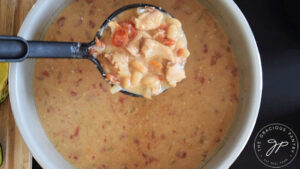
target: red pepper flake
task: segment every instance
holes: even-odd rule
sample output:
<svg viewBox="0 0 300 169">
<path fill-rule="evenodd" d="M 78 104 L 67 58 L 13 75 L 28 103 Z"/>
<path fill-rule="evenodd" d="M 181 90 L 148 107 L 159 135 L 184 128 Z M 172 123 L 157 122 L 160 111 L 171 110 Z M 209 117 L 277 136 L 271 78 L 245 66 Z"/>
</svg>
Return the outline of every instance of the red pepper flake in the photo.
<svg viewBox="0 0 300 169">
<path fill-rule="evenodd" d="M 149 142 L 147 145 L 147 149 L 150 150 L 151 148 L 151 146 Z"/>
<path fill-rule="evenodd" d="M 138 168 L 139 165 L 136 163 L 134 164 L 135 168 Z"/>
<path fill-rule="evenodd" d="M 99 151 L 102 153 L 106 152 L 106 148 L 104 147 Z"/>
<path fill-rule="evenodd" d="M 78 68 L 74 71 L 77 73 L 82 74 L 83 70 L 82 72 L 82 69 Z"/>
<path fill-rule="evenodd" d="M 228 84 L 233 88 L 235 89 L 236 87 L 237 86 L 233 83 Z"/>
<path fill-rule="evenodd" d="M 72 36 L 70 39 L 71 42 L 74 42 L 74 38 Z"/>
<path fill-rule="evenodd" d="M 239 99 L 236 94 L 234 94 L 230 96 L 230 101 L 233 102 L 238 102 L 239 100 Z"/>
<path fill-rule="evenodd" d="M 200 73 L 199 69 L 195 70 L 195 72 L 194 79 L 199 82 L 200 82 L 200 83 L 202 86 L 205 82 L 205 77 L 201 76 Z"/>
<path fill-rule="evenodd" d="M 219 129 L 218 131 L 222 133 L 223 131 L 223 129 Z"/>
<path fill-rule="evenodd" d="M 142 152 L 142 156 L 145 160 L 145 165 L 149 165 L 153 162 L 158 161 L 156 158 L 149 156 L 146 154 Z"/>
<path fill-rule="evenodd" d="M 180 151 L 177 151 L 176 155 L 177 157 L 182 159 L 186 158 L 187 154 L 185 151 L 178 150 Z"/>
<path fill-rule="evenodd" d="M 138 139 L 134 139 L 133 141 L 136 145 L 140 145 L 140 141 Z"/>
<path fill-rule="evenodd" d="M 160 138 L 163 140 L 166 138 L 165 134 L 161 134 Z"/>
<path fill-rule="evenodd" d="M 172 130 L 172 133 L 175 134 L 178 132 L 176 130 Z"/>
<path fill-rule="evenodd" d="M 151 138 L 154 139 L 155 139 L 155 131 L 152 130 L 151 134 Z"/>
<path fill-rule="evenodd" d="M 96 25 L 94 21 L 90 20 L 88 23 L 91 28 L 95 28 Z"/>
<path fill-rule="evenodd" d="M 208 48 L 207 44 L 204 44 L 203 47 L 203 53 L 207 53 L 208 52 Z"/>
<path fill-rule="evenodd" d="M 90 4 L 93 3 L 94 0 L 86 0 L 86 3 Z"/>
<path fill-rule="evenodd" d="M 50 75 L 48 71 L 46 70 L 42 71 L 41 74 L 45 77 L 50 77 Z"/>
<path fill-rule="evenodd" d="M 197 136 L 198 133 L 200 128 L 197 126 L 196 126 L 193 133 L 192 132 L 191 137 L 193 137 Z"/>
<path fill-rule="evenodd" d="M 205 79 L 202 75 L 198 80 L 199 80 L 199 82 L 203 85 L 205 81 Z"/>
<path fill-rule="evenodd" d="M 107 139 L 105 137 L 103 141 L 105 144 L 107 141 Z"/>
<path fill-rule="evenodd" d="M 100 88 L 101 89 L 103 89 L 103 84 L 100 82 L 98 85 Z"/>
<path fill-rule="evenodd" d="M 64 25 L 65 20 L 66 20 L 65 16 L 60 17 L 57 21 L 58 22 L 56 22 L 59 27 L 63 27 Z"/>
<path fill-rule="evenodd" d="M 183 144 L 186 144 L 186 139 L 185 137 L 182 141 Z"/>
<path fill-rule="evenodd" d="M 78 158 L 76 155 L 74 156 L 73 157 L 74 160 L 78 160 Z"/>
<path fill-rule="evenodd" d="M 237 67 L 233 67 L 231 71 L 232 76 L 236 77 L 238 74 L 238 68 Z"/>
<path fill-rule="evenodd" d="M 75 82 L 75 86 L 78 87 L 80 83 L 80 82 L 84 79 L 80 78 Z"/>
<path fill-rule="evenodd" d="M 142 156 L 143 158 L 147 158 L 148 157 L 147 154 L 143 153 L 142 152 Z"/>
<path fill-rule="evenodd" d="M 207 156 L 207 153 L 203 153 L 202 156 L 204 160 Z"/>
<path fill-rule="evenodd" d="M 175 0 L 175 1 L 172 7 L 173 7 L 174 10 L 177 10 L 181 8 L 184 4 L 184 0 Z"/>
<path fill-rule="evenodd" d="M 193 13 L 193 11 L 191 10 L 186 10 L 183 12 L 187 15 L 192 15 Z"/>
<path fill-rule="evenodd" d="M 124 139 L 125 137 L 124 133 L 123 135 L 122 133 L 119 137 L 120 140 Z"/>
<path fill-rule="evenodd" d="M 104 87 L 102 83 L 100 82 L 98 85 L 100 89 L 104 92 L 108 92 L 107 91 Z"/>
<path fill-rule="evenodd" d="M 172 116 L 176 114 L 174 111 L 171 111 L 167 114 L 170 116 Z"/>
<path fill-rule="evenodd" d="M 107 169 L 107 166 L 103 164 L 102 165 L 97 168 L 99 169 Z"/>
<path fill-rule="evenodd" d="M 145 165 L 149 165 L 153 162 L 158 161 L 157 159 L 153 157 L 149 157 L 145 162 Z"/>
<path fill-rule="evenodd" d="M 71 96 L 76 97 L 77 96 L 77 92 L 73 91 L 71 91 L 70 94 Z"/>
<path fill-rule="evenodd" d="M 226 50 L 228 53 L 231 52 L 231 48 L 228 46 L 227 45 Z"/>
<path fill-rule="evenodd" d="M 128 97 L 121 97 L 123 96 L 119 97 L 118 102 L 119 100 L 119 103 L 123 104 L 126 99 L 127 101 Z"/>
<path fill-rule="evenodd" d="M 95 15 L 95 12 L 94 7 L 89 10 L 89 15 Z"/>
<path fill-rule="evenodd" d="M 210 66 L 211 65 L 212 66 L 216 64 L 218 59 L 219 59 L 223 56 L 219 53 L 217 52 L 215 52 L 215 54 L 211 56 Z"/>
<path fill-rule="evenodd" d="M 49 106 L 47 109 L 48 114 L 49 113 L 54 111 L 54 110 L 53 106 Z"/>
<path fill-rule="evenodd" d="M 185 95 L 185 92 L 182 92 L 178 94 L 178 97 L 181 97 Z"/>
<path fill-rule="evenodd" d="M 70 139 L 74 139 L 73 138 L 78 136 L 80 131 L 80 127 L 78 126 L 77 126 L 74 133 L 71 135 L 70 134 Z"/>
<path fill-rule="evenodd" d="M 74 27 L 79 27 L 81 24 L 82 26 L 83 20 L 81 17 L 76 23 L 75 25 L 74 23 Z"/>
<path fill-rule="evenodd" d="M 91 159 L 94 160 L 95 160 L 95 155 L 93 155 Z"/>
<path fill-rule="evenodd" d="M 125 130 L 126 128 L 125 124 L 124 126 L 123 124 L 122 129 Z"/>
</svg>

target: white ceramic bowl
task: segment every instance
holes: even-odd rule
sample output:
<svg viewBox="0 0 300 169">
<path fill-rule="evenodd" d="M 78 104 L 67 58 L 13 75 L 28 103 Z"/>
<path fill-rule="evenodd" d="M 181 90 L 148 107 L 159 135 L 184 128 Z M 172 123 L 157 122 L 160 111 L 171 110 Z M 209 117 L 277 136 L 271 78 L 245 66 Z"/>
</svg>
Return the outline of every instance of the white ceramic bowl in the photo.
<svg viewBox="0 0 300 169">
<path fill-rule="evenodd" d="M 255 124 L 260 106 L 262 87 L 262 74 L 260 58 L 257 46 L 251 30 L 245 18 L 233 0 L 201 0 L 215 15 L 225 29 L 232 43 L 238 62 L 240 73 L 241 93 L 237 116 L 225 143 L 207 164 L 204 169 L 226 169 L 233 163 L 245 146 L 250 136 Z M 73 168 L 56 150 L 45 134 L 39 119 L 35 106 L 33 95 L 32 81 L 33 77 L 34 60 L 27 60 L 21 63 L 14 63 L 10 65 L 9 84 L 10 99 L 15 120 L 21 134 L 25 142 L 35 158 L 45 169 L 71 169 Z M 35 39 L 40 39 L 55 16 L 68 4 L 69 0 L 38 0 L 27 16 L 20 30 L 18 35 L 28 40 Z"/>
</svg>

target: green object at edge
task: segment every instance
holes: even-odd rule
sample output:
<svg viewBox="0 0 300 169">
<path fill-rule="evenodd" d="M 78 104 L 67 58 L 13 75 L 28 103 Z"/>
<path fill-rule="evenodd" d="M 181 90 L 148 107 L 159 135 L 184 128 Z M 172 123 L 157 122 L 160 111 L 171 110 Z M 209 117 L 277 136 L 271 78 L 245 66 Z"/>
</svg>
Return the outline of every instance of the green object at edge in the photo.
<svg viewBox="0 0 300 169">
<path fill-rule="evenodd" d="M 8 86 L 7 86 L 2 90 L 0 92 L 0 105 L 3 101 L 4 102 L 8 95 Z"/>
<path fill-rule="evenodd" d="M 0 144 L 0 167 L 2 164 L 2 148 Z"/>
</svg>

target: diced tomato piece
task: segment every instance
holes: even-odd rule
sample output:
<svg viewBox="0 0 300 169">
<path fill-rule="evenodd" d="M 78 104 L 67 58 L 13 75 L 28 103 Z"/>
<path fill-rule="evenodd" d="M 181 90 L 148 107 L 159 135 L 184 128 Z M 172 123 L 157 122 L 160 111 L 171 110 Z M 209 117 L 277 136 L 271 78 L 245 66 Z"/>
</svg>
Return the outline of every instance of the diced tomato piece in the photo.
<svg viewBox="0 0 300 169">
<path fill-rule="evenodd" d="M 171 46 L 175 44 L 175 41 L 171 39 L 165 38 L 162 42 L 163 44 L 167 46 Z"/>
<path fill-rule="evenodd" d="M 118 47 L 122 47 L 126 45 L 129 39 L 128 38 L 128 30 L 124 29 L 122 26 L 121 28 L 117 30 L 114 32 L 112 41 L 113 45 L 117 46 Z"/>
<path fill-rule="evenodd" d="M 134 23 L 129 21 L 125 21 L 127 22 L 124 22 L 120 24 L 122 28 L 126 29 L 128 32 L 128 34 L 129 40 L 132 40 L 137 34 L 138 33 L 136 28 L 135 27 Z"/>
<path fill-rule="evenodd" d="M 164 35 L 162 34 L 158 34 L 156 38 L 157 41 L 163 41 L 164 37 Z"/>
<path fill-rule="evenodd" d="M 184 48 L 181 48 L 177 50 L 177 56 L 183 56 L 184 50 Z"/>
<path fill-rule="evenodd" d="M 119 82 L 118 78 L 115 76 L 111 74 L 107 74 L 106 76 L 108 80 L 112 82 L 114 84 L 118 82 Z"/>
</svg>

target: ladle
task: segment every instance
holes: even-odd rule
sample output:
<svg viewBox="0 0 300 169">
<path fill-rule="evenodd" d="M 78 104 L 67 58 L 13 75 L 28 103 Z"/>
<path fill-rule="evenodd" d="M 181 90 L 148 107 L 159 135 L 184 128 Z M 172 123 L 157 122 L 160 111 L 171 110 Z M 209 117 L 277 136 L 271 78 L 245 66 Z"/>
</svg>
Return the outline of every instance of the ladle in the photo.
<svg viewBox="0 0 300 169">
<path fill-rule="evenodd" d="M 92 61 L 96 66 L 99 71 L 104 78 L 106 78 L 106 74 L 103 69 L 98 59 L 92 56 L 89 52 L 89 47 L 95 44 L 95 40 L 88 43 L 74 42 L 65 42 L 43 41 L 36 41 L 26 40 L 20 37 L 16 36 L 0 36 L 0 62 L 20 62 L 28 58 L 40 58 L 70 59 L 88 59 Z M 153 7 L 170 16 L 170 14 L 161 8 L 154 5 L 141 3 L 131 4 L 120 8 L 115 11 L 105 20 L 96 34 L 99 40 L 107 26 L 108 23 L 120 14 L 125 11 L 133 8 L 148 7 Z M 121 88 L 121 92 L 128 95 L 138 97 L 143 97 L 142 95 L 135 93 L 129 92 Z"/>
</svg>

